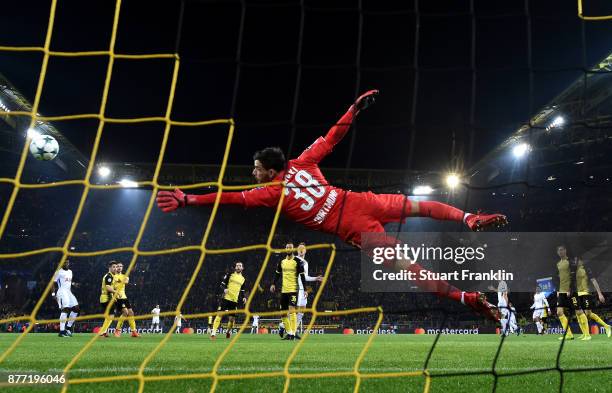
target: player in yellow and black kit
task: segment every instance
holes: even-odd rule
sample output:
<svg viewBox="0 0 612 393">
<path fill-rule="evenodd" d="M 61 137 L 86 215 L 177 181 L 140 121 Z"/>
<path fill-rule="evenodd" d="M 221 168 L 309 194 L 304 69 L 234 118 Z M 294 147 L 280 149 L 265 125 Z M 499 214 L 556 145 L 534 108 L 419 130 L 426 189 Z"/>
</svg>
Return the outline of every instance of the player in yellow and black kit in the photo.
<svg viewBox="0 0 612 393">
<path fill-rule="evenodd" d="M 566 330 L 566 334 L 558 339 L 562 340 L 564 339 L 573 340 L 574 338 L 569 323 L 568 317 L 565 314 L 566 310 L 572 309 L 572 305 L 570 301 L 572 279 L 569 259 L 567 254 L 567 250 L 565 246 L 562 245 L 557 247 L 557 253 L 560 259 L 557 263 L 557 267 L 559 279 L 559 283 L 557 295 L 557 314 L 564 330 Z"/>
<path fill-rule="evenodd" d="M 269 289 L 273 294 L 276 290 L 276 285 L 282 275 L 280 309 L 288 311 L 288 316 L 283 316 L 282 321 L 286 328 L 287 334 L 284 340 L 292 340 L 296 338 L 297 318 L 297 313 L 296 311 L 299 286 L 298 281 L 300 274 L 303 274 L 303 267 L 300 261 L 294 257 L 293 253 L 294 245 L 291 243 L 286 243 L 287 256 L 277 264 L 273 283 Z"/>
<path fill-rule="evenodd" d="M 580 324 L 583 335 L 580 339 L 586 341 L 591 340 L 588 319 L 591 319 L 605 328 L 607 336 L 611 338 L 612 332 L 611 327 L 596 314 L 591 311 L 593 300 L 590 292 L 588 275 L 587 270 L 582 259 L 575 257 L 571 267 L 574 273 L 575 281 L 575 287 L 572 293 L 571 302 L 576 314 L 578 320 Z M 590 279 L 598 294 L 599 300 L 603 303 L 605 300 L 597 282 L 594 278 Z"/>
<path fill-rule="evenodd" d="M 592 301 L 589 288 L 588 274 L 582 260 L 578 258 L 574 258 L 574 262 L 570 262 L 565 246 L 559 246 L 556 251 L 561 259 L 557 264 L 557 268 L 559 273 L 559 284 L 557 309 L 557 313 L 564 329 L 567 329 L 565 339 L 574 339 L 573 335 L 568 325 L 568 319 L 564 311 L 566 309 L 574 309 L 578 322 L 582 332 L 581 340 L 591 340 L 588 319 L 589 317 L 606 328 L 609 337 L 612 332 L 610 327 L 598 316 L 591 311 Z M 596 280 L 591 280 L 597 291 L 601 302 L 605 300 L 600 290 Z"/>
<path fill-rule="evenodd" d="M 103 276 L 101 284 L 100 307 L 100 312 L 105 313 L 108 305 L 115 293 L 115 290 L 113 286 L 114 279 L 114 275 L 116 268 L 117 262 L 113 260 L 108 265 L 109 269 L 107 273 Z M 105 318 L 104 322 L 101 328 L 100 327 L 99 335 L 103 337 L 109 337 L 107 332 L 108 328 L 112 322 L 112 318 Z"/>
<path fill-rule="evenodd" d="M 137 331 L 132 308 L 125 291 L 125 287 L 129 282 L 129 277 L 123 273 L 123 265 L 121 262 L 117 262 L 115 272 L 113 276 L 113 286 L 116 292 L 115 299 L 115 306 L 117 314 L 121 315 L 120 319 L 118 320 L 114 335 L 116 337 L 120 337 L 123 323 L 126 316 L 128 319 L 132 337 L 139 337 L 140 335 Z"/>
<path fill-rule="evenodd" d="M 221 300 L 217 310 L 220 311 L 228 311 L 237 310 L 239 300 L 241 300 L 244 305 L 246 303 L 245 278 L 242 273 L 244 268 L 242 262 L 235 262 L 234 267 L 234 272 L 225 274 L 220 285 L 223 291 Z M 215 339 L 217 330 L 222 322 L 222 315 L 217 315 L 214 320 L 210 338 Z M 231 332 L 235 319 L 235 315 L 229 315 L 228 320 L 226 338 L 231 338 Z"/>
</svg>

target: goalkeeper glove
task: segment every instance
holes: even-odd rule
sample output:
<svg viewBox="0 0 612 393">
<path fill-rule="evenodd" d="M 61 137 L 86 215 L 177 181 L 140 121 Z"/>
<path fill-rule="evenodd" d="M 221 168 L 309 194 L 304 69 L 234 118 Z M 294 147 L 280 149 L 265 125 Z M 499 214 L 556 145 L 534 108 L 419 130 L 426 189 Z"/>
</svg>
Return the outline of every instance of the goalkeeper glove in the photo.
<svg viewBox="0 0 612 393">
<path fill-rule="evenodd" d="M 177 188 L 173 191 L 159 191 L 156 200 L 158 207 L 165 213 L 173 211 L 180 207 L 184 207 L 186 204 L 186 194 Z"/>
<path fill-rule="evenodd" d="M 353 105 L 354 105 L 355 109 L 359 110 L 359 111 L 367 108 L 375 103 L 375 99 L 378 94 L 379 94 L 379 90 L 369 90 L 357 98 Z"/>
</svg>

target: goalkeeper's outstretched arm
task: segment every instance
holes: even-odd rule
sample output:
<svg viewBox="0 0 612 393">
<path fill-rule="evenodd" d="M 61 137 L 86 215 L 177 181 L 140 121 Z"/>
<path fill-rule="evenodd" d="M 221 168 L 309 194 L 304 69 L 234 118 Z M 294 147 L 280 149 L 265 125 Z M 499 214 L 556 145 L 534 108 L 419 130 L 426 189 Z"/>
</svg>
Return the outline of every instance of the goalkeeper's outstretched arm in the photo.
<svg viewBox="0 0 612 393">
<path fill-rule="evenodd" d="M 334 147 L 340 142 L 347 133 L 351 126 L 354 119 L 360 111 L 367 108 L 375 103 L 375 97 L 379 94 L 379 90 L 369 90 L 357 98 L 355 102 L 350 106 L 348 110 L 330 129 L 324 137 L 320 137 L 298 157 L 298 160 L 306 161 L 317 164 L 327 155 L 331 152 Z"/>
<path fill-rule="evenodd" d="M 335 145 L 341 141 L 348 131 L 355 116 L 361 111 L 375 103 L 375 97 L 379 94 L 379 90 L 370 90 L 360 96 L 338 122 L 328 132 L 324 138 L 319 138 L 318 141 L 322 139 L 324 143 L 314 144 L 319 148 L 310 148 L 304 151 L 298 159 L 317 163 L 329 153 Z M 249 207 L 261 206 L 266 207 L 275 207 L 282 191 L 282 186 L 265 186 L 242 192 L 221 192 L 219 204 L 234 204 Z M 164 212 L 171 212 L 180 207 L 184 207 L 188 205 L 209 205 L 214 203 L 217 197 L 216 192 L 202 195 L 194 195 L 186 194 L 178 188 L 173 191 L 160 191 L 156 199 L 158 207 Z M 272 181 L 268 180 L 262 181 L 258 179 L 259 182 Z"/>
<path fill-rule="evenodd" d="M 367 108 L 375 103 L 375 97 L 379 94 L 379 90 L 369 90 L 356 99 L 353 105 L 350 106 L 349 109 L 328 132 L 325 137 L 326 141 L 333 146 L 340 142 L 349 129 L 355 116 L 357 116 L 360 111 Z"/>
<path fill-rule="evenodd" d="M 231 204 L 243 206 L 247 208 L 260 206 L 265 207 L 276 207 L 282 188 L 279 184 L 275 186 L 270 186 L 260 187 L 246 191 L 238 192 L 222 192 L 219 203 L 222 204 Z M 158 207 L 164 212 L 170 212 L 182 207 L 190 205 L 212 205 L 215 201 L 217 197 L 217 193 L 212 193 L 200 195 L 190 194 L 186 194 L 178 188 L 173 191 L 160 191 L 156 199 Z"/>
</svg>

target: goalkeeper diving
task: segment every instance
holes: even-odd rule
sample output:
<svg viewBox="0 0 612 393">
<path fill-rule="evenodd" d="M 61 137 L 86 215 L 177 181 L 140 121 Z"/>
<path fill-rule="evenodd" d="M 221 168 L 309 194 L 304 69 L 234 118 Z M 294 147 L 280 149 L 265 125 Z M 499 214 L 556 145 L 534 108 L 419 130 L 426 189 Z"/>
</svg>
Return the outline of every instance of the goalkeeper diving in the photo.
<svg viewBox="0 0 612 393">
<path fill-rule="evenodd" d="M 240 205 L 247 208 L 260 207 L 276 208 L 282 193 L 286 194 L 281 209 L 286 217 L 313 230 L 335 234 L 344 241 L 365 251 L 372 249 L 372 245 L 362 243 L 361 232 L 385 233 L 384 224 L 402 221 L 409 217 L 428 217 L 439 220 L 462 222 L 471 230 L 477 231 L 488 227 L 505 225 L 507 221 L 503 214 L 471 214 L 449 205 L 433 201 L 417 201 L 400 194 L 377 194 L 370 192 L 353 192 L 329 185 L 318 165 L 346 135 L 354 119 L 364 110 L 373 105 L 379 90 L 370 90 L 360 96 L 325 136 L 320 137 L 297 158 L 287 161 L 282 150 L 277 147 L 268 147 L 255 153 L 253 175 L 258 183 L 280 182 L 276 185 L 268 185 L 241 192 L 222 192 L 219 203 Z M 422 289 L 466 304 L 476 311 L 492 319 L 498 319 L 497 315 L 482 293 L 476 292 L 464 292 L 441 280 L 416 280 L 416 284 Z M 160 191 L 157 196 L 157 205 L 164 212 L 170 212 L 186 206 L 213 205 L 218 193 L 199 195 L 186 194 L 179 189 L 173 191 Z M 423 268 L 416 263 L 403 266 L 397 261 L 395 268 L 413 271 L 417 278 Z M 381 246 L 397 244 L 397 240 L 390 236 L 379 242 Z"/>
</svg>

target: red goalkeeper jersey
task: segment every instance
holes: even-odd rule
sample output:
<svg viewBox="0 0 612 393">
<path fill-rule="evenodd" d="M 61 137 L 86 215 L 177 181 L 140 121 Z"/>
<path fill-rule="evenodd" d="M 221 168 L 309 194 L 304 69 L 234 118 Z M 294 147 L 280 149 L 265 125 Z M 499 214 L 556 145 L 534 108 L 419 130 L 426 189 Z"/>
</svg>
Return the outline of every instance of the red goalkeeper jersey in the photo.
<svg viewBox="0 0 612 393">
<path fill-rule="evenodd" d="M 333 146 L 324 137 L 320 137 L 297 158 L 289 161 L 286 170 L 282 171 L 274 181 L 284 181 L 286 186 L 284 190 L 285 196 L 283 201 L 282 212 L 287 218 L 311 228 L 328 231 L 335 231 L 339 207 L 346 191 L 328 184 L 318 165 L 319 161 L 332 151 Z M 279 186 L 268 186 L 241 192 L 246 207 L 264 206 L 273 208 L 277 206 L 283 188 Z"/>
<path fill-rule="evenodd" d="M 346 191 L 330 185 L 323 175 L 318 165 L 320 161 L 332 151 L 334 146 L 339 142 L 349 129 L 356 112 L 351 108 L 329 131 L 325 137 L 320 137 L 297 158 L 289 161 L 286 168 L 272 181 L 284 181 L 286 185 L 284 189 L 285 196 L 283 201 L 282 212 L 287 218 L 313 229 L 329 232 L 336 232 L 341 207 Z M 237 204 L 247 207 L 266 207 L 275 208 L 278 204 L 283 186 L 265 186 L 241 192 L 224 192 L 221 197 L 220 204 Z M 188 195 L 188 204 L 209 204 L 214 203 L 216 193 L 204 195 Z"/>
</svg>

